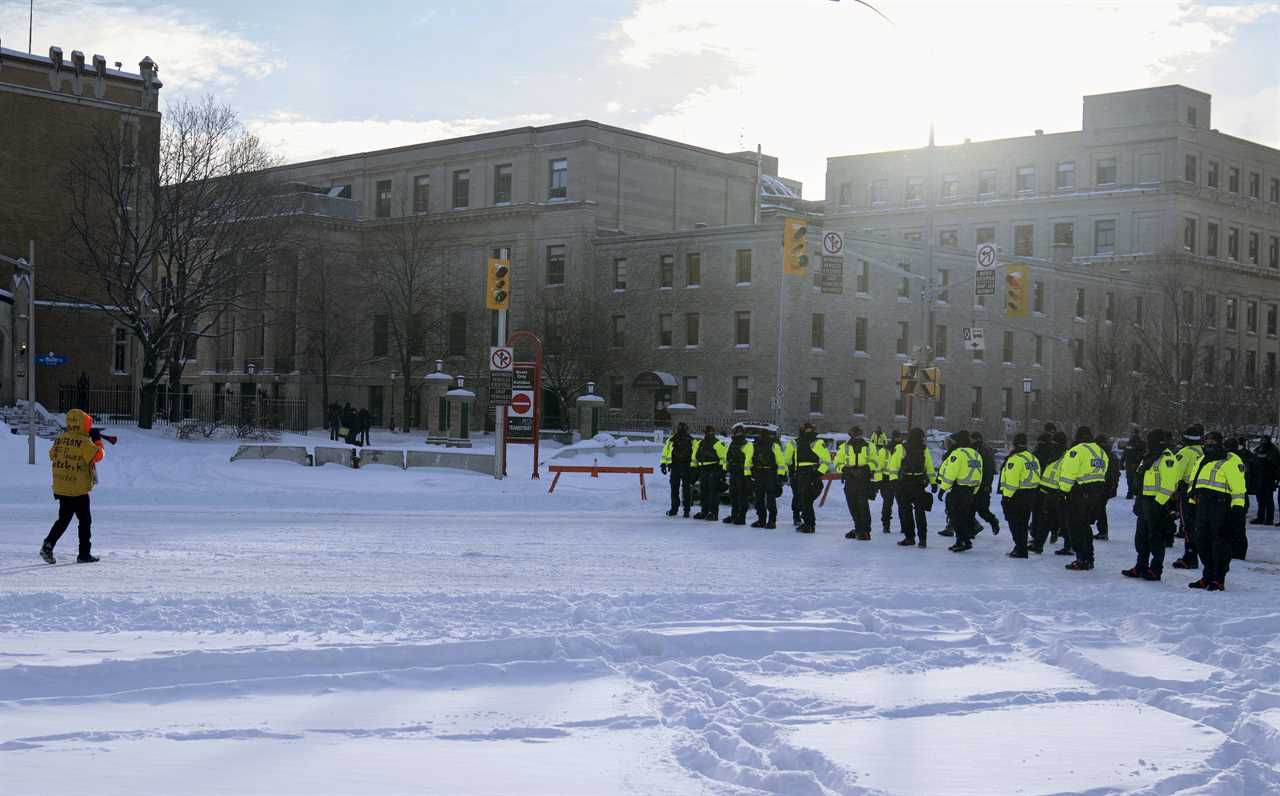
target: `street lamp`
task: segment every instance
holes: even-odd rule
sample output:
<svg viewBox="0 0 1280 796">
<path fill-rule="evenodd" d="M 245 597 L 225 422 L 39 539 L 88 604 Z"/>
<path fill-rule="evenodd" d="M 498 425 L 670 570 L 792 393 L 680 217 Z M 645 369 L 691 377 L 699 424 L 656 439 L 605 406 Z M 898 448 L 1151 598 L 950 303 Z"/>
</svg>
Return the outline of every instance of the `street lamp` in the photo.
<svg viewBox="0 0 1280 796">
<path fill-rule="evenodd" d="M 35 406 L 35 328 L 34 241 L 29 241 L 27 258 L 15 259 L 0 255 L 0 261 L 10 264 L 16 269 L 15 284 L 26 282 L 28 291 L 27 376 L 28 426 L 28 463 L 33 466 L 36 462 L 35 453 L 36 415 Z"/>
<path fill-rule="evenodd" d="M 1032 391 L 1033 383 L 1032 378 L 1022 378 L 1022 389 L 1024 396 L 1024 433 L 1029 433 L 1029 401 Z"/>
</svg>

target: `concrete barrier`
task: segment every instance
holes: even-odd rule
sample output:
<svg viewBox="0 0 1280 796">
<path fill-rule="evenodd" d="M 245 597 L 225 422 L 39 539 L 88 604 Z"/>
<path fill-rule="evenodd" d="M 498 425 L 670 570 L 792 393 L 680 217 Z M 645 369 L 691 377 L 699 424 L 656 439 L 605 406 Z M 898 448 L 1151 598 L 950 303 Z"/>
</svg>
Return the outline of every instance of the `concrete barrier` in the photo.
<svg viewBox="0 0 1280 796">
<path fill-rule="evenodd" d="M 336 463 L 348 467 L 354 467 L 354 458 L 352 449 L 343 447 L 321 447 L 317 446 L 315 449 L 314 460 L 317 467 L 321 466 L 328 463 Z"/>
<path fill-rule="evenodd" d="M 305 447 L 299 446 L 265 445 L 240 445 L 231 458 L 232 462 L 243 460 L 278 460 L 291 461 L 306 467 L 311 463 Z"/>
<path fill-rule="evenodd" d="M 360 466 L 376 464 L 388 465 L 403 469 L 405 468 L 405 451 L 401 450 L 363 448 L 360 452 Z"/>
<path fill-rule="evenodd" d="M 407 467 L 435 467 L 468 470 L 489 475 L 493 475 L 494 467 L 494 454 L 486 453 L 470 453 L 451 451 L 420 451 L 412 450 L 407 452 Z"/>
</svg>

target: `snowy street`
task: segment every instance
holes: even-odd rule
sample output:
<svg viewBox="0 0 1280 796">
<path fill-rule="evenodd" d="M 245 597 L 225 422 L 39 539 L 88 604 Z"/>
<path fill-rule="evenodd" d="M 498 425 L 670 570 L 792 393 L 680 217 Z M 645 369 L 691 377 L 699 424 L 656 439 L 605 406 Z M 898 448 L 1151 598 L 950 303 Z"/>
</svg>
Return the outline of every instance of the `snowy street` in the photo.
<svg viewBox="0 0 1280 796">
<path fill-rule="evenodd" d="M 1095 572 L 1068 573 L 1060 556 L 1008 560 L 1009 534 L 980 533 L 973 552 L 947 552 L 940 506 L 930 517 L 930 549 L 900 548 L 877 528 L 871 542 L 844 540 L 849 516 L 838 488 L 819 512 L 816 536 L 794 534 L 783 500 L 784 531 L 667 518 L 667 479 L 656 474 L 643 504 L 634 477 L 565 476 L 551 496 L 548 477 L 531 481 L 529 449 L 516 447 L 506 481 L 455 470 L 307 467 L 276 461 L 228 462 L 234 442 L 175 442 L 156 432 L 126 430 L 103 464 L 93 498 L 96 565 L 74 565 L 74 525 L 58 546 L 59 566 L 42 565 L 35 552 L 54 515 L 47 464 L 25 466 L 25 441 L 0 431 L 0 793 L 11 794 L 129 793 L 360 794 L 1266 794 L 1280 789 L 1280 529 L 1250 526 L 1250 561 L 1233 563 L 1224 594 L 1188 590 L 1191 573 L 1168 569 L 1162 583 L 1127 581 L 1118 571 L 1133 564 L 1131 503 L 1111 501 L 1111 541 L 1099 543 Z M 656 465 L 656 455 L 623 453 L 608 462 Z M 291 443 L 329 444 L 316 434 Z"/>
</svg>

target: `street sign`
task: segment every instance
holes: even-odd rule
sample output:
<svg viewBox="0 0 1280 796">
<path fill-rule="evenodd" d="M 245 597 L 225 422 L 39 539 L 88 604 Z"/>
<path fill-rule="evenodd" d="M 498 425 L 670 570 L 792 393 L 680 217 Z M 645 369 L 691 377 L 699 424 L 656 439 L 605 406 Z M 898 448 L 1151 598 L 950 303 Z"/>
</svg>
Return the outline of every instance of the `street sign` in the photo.
<svg viewBox="0 0 1280 796">
<path fill-rule="evenodd" d="M 820 278 L 821 292 L 828 294 L 844 294 L 843 284 L 844 264 L 844 259 L 839 257 L 824 256 Z"/>
<path fill-rule="evenodd" d="M 975 296 L 994 296 L 996 292 L 997 270 L 992 268 L 980 268 L 976 270 L 975 287 Z"/>
<path fill-rule="evenodd" d="M 511 372 L 513 368 L 513 355 L 511 347 L 501 346 L 490 347 L 490 368 L 491 372 Z"/>
<path fill-rule="evenodd" d="M 68 362 L 66 357 L 49 352 L 43 355 L 36 356 L 34 359 L 37 364 L 48 366 L 55 366 L 64 365 Z"/>
<path fill-rule="evenodd" d="M 963 329 L 963 346 L 966 350 L 973 351 L 985 351 L 985 340 L 984 329 L 975 327 L 971 328 L 967 327 Z"/>
<path fill-rule="evenodd" d="M 531 414 L 532 410 L 532 396 L 530 391 L 522 391 L 517 393 L 513 393 L 511 404 L 513 414 L 517 416 L 522 416 Z"/>
<path fill-rule="evenodd" d="M 843 237 L 842 233 L 832 231 L 824 233 L 822 240 L 824 257 L 838 257 L 842 256 L 843 250 Z"/>
<path fill-rule="evenodd" d="M 538 432 L 535 426 L 536 404 L 536 367 L 534 363 L 523 362 L 513 364 L 513 386 L 507 424 L 507 441 L 513 443 L 532 442 Z"/>
<path fill-rule="evenodd" d="M 984 243 L 978 245 L 976 251 L 976 264 L 978 268 L 995 268 L 997 259 L 997 249 L 994 243 Z"/>
<path fill-rule="evenodd" d="M 510 405 L 512 400 L 513 375 L 512 371 L 491 371 L 489 382 L 489 407 L 493 407 Z"/>
</svg>

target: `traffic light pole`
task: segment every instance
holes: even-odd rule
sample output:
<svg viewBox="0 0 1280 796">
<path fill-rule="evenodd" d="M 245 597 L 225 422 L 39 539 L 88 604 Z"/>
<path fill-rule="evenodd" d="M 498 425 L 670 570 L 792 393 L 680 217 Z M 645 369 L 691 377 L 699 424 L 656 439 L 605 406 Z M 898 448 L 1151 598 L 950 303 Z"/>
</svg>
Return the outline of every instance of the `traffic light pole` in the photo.
<svg viewBox="0 0 1280 796">
<path fill-rule="evenodd" d="M 507 407 L 504 405 L 495 407 L 495 447 L 494 476 L 496 480 L 501 480 L 506 474 L 506 452 L 505 439 L 507 412 Z M 497 333 L 499 346 L 507 346 L 507 338 L 508 310 L 498 310 L 498 326 Z"/>
</svg>

